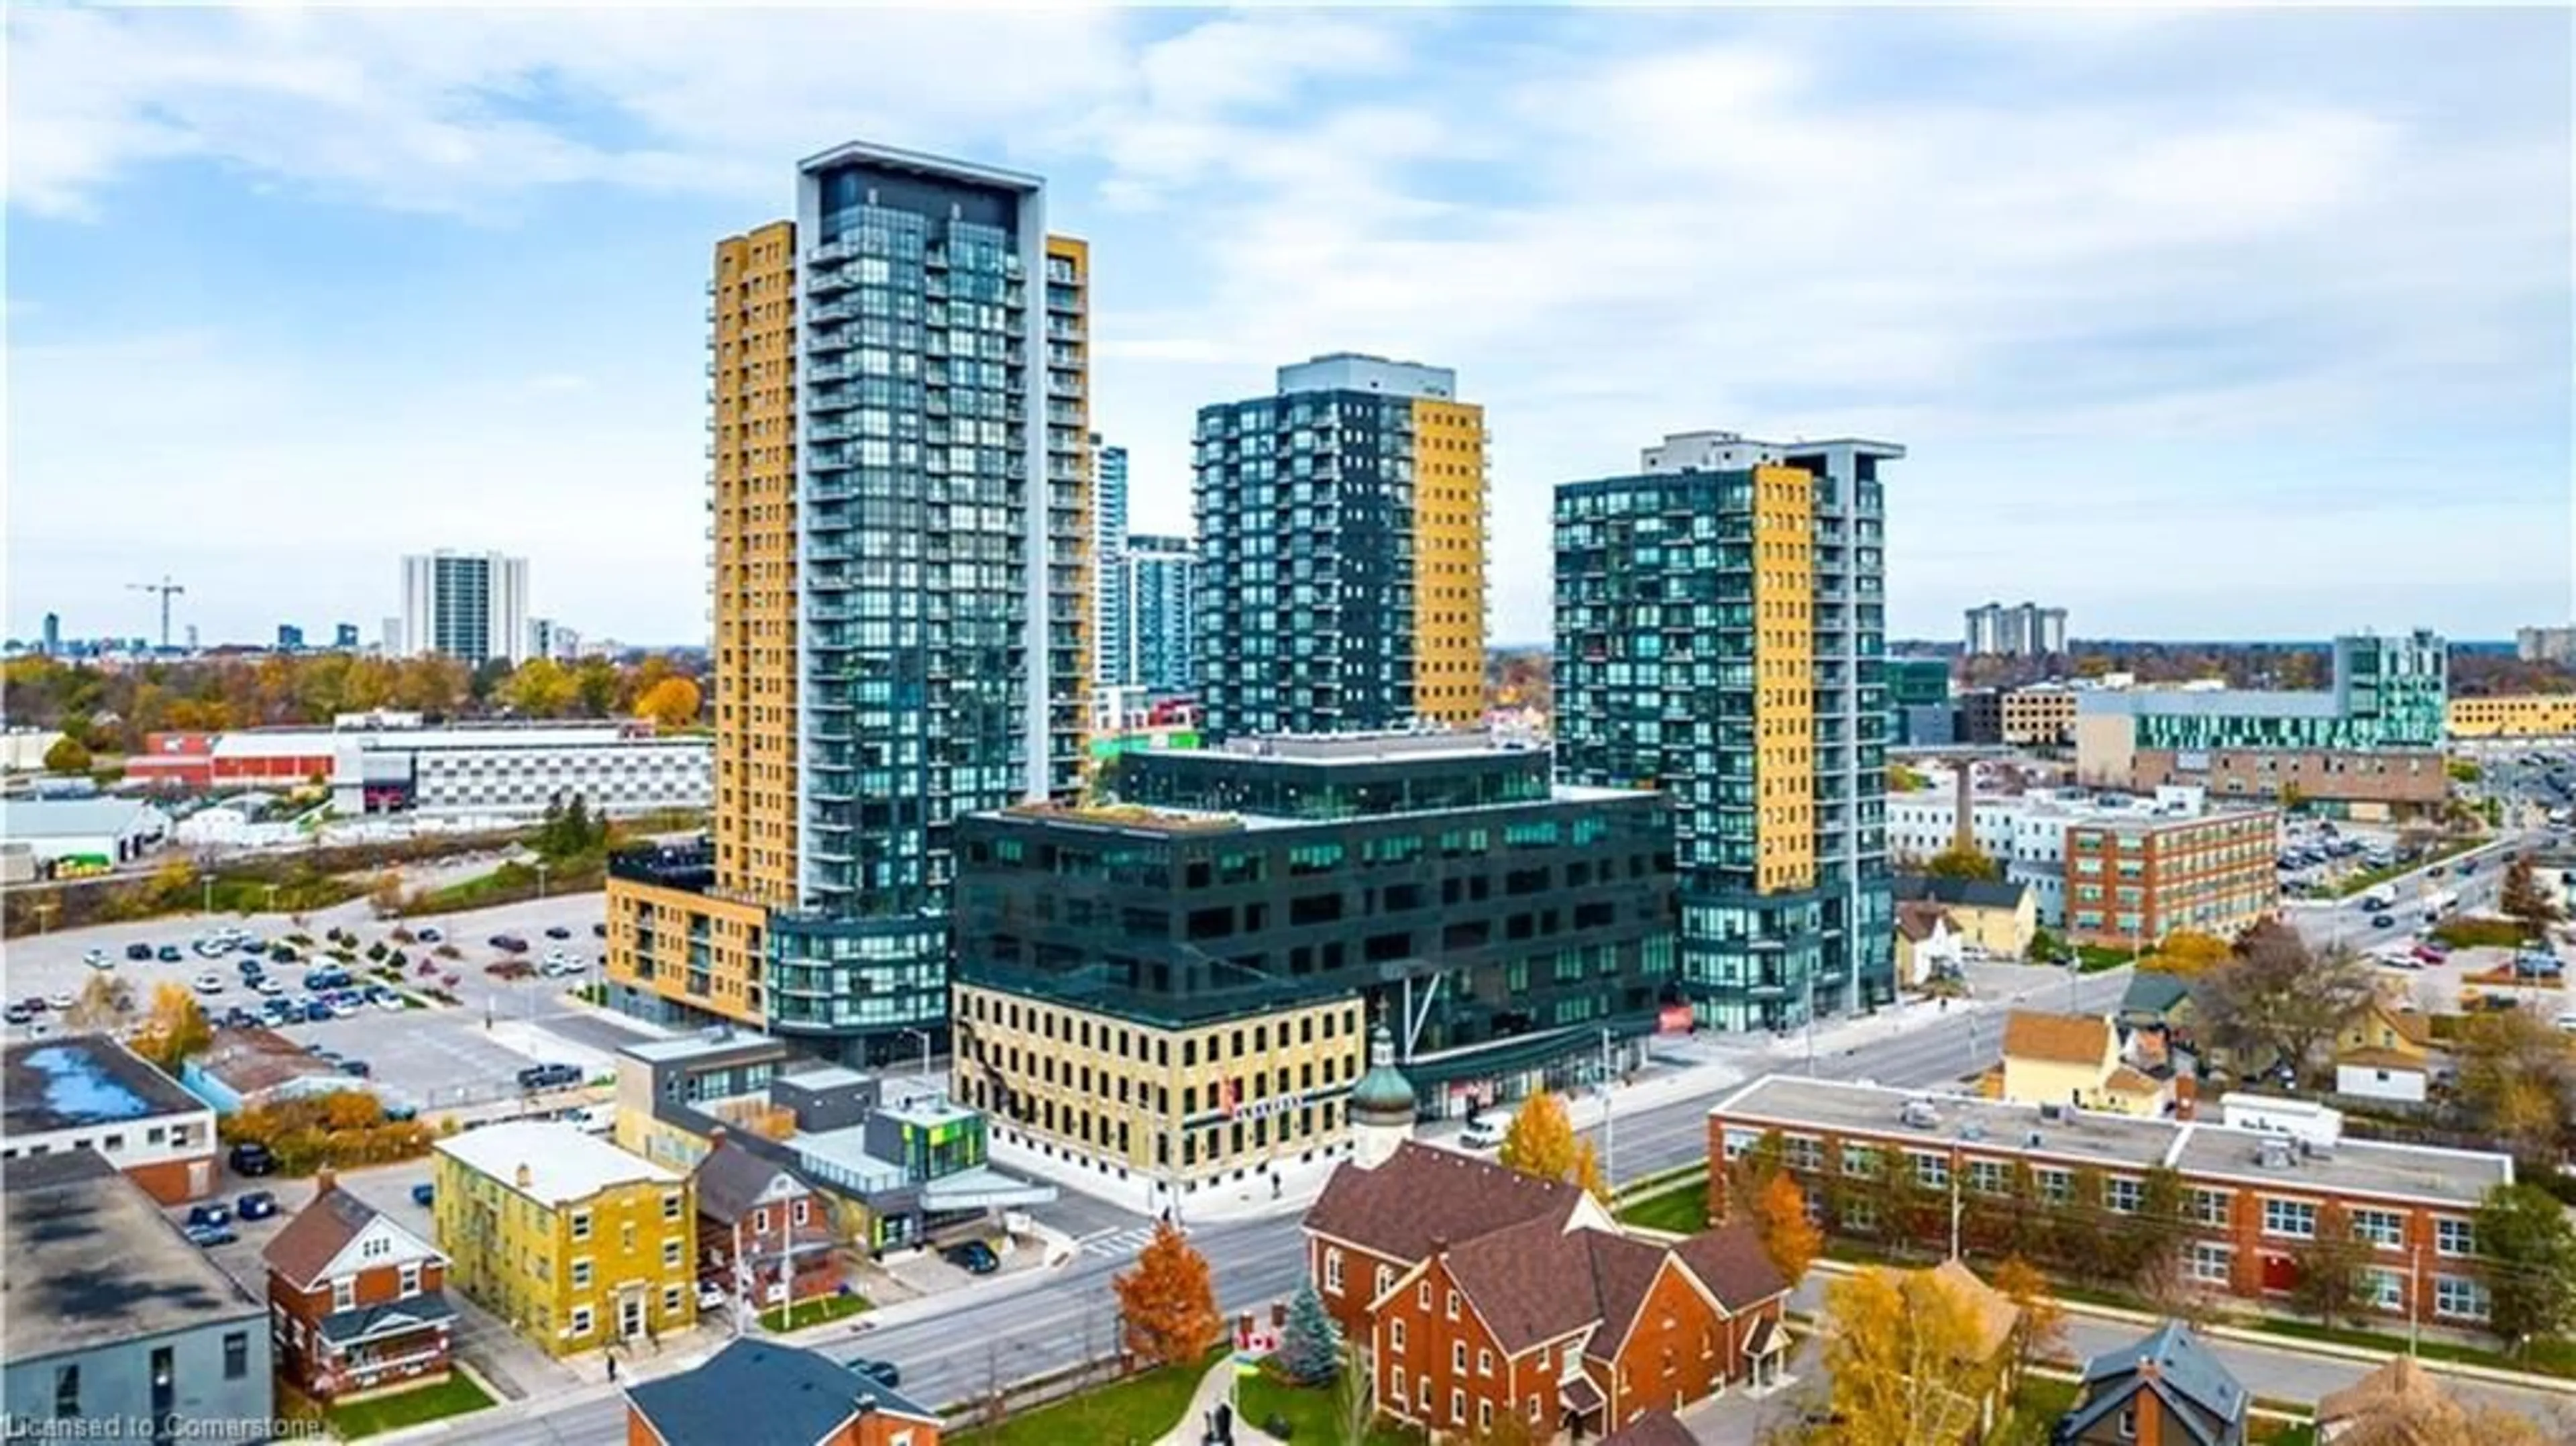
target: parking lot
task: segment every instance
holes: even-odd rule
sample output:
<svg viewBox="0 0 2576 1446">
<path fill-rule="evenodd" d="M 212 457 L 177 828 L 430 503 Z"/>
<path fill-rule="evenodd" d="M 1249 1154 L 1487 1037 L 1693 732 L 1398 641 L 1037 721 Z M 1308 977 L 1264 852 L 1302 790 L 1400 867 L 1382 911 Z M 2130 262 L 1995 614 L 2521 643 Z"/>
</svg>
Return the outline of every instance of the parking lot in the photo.
<svg viewBox="0 0 2576 1446">
<path fill-rule="evenodd" d="M 338 927 L 358 936 L 356 985 L 378 982 L 364 971 L 366 946 L 381 940 L 411 957 L 403 987 L 435 986 L 455 995 L 458 1004 L 394 1010 L 368 1003 L 323 1019 L 298 1019 L 274 1027 L 286 1037 L 361 1062 L 387 1098 L 432 1111 L 512 1098 L 518 1070 L 537 1062 L 572 1064 L 593 1075 L 609 1069 L 616 1047 L 667 1031 L 581 1007 L 566 992 L 595 974 L 604 943 L 594 930 L 603 918 L 603 896 L 591 893 L 410 921 L 375 921 L 362 901 L 307 916 L 187 916 L 63 932 L 11 941 L 8 994 L 12 1003 L 39 997 L 66 1004 L 97 974 L 110 974 L 128 984 L 139 1011 L 163 981 L 189 987 L 211 1018 L 220 1021 L 232 1008 L 258 1009 L 262 998 L 244 986 L 238 946 L 209 959 L 190 946 L 213 930 L 232 927 L 271 944 L 304 933 L 320 948 L 325 931 Z M 571 977 L 510 979 L 491 975 L 487 966 L 507 960 L 539 962 L 552 950 L 563 950 L 581 965 Z M 317 961 L 315 949 L 298 946 L 296 963 L 267 963 L 265 973 L 283 986 L 282 997 L 304 1001 L 313 993 L 301 982 Z M 12 1039 L 59 1027 L 59 1008 L 47 1008 L 31 1026 L 9 1026 Z M 510 955 L 488 944 L 496 933 L 519 937 L 531 946 L 525 955 Z M 397 927 L 436 930 L 439 940 L 403 943 L 392 938 Z M 149 961 L 126 957 L 134 944 L 154 950 Z M 195 982 L 208 974 L 222 988 L 199 992 Z M 83 961 L 94 951 L 109 961 L 103 969 Z M 438 946 L 452 946 L 457 958 L 434 958 Z M 416 970 L 425 961 L 439 972 L 425 979 Z M 159 957 L 175 947 L 176 963 Z"/>
</svg>

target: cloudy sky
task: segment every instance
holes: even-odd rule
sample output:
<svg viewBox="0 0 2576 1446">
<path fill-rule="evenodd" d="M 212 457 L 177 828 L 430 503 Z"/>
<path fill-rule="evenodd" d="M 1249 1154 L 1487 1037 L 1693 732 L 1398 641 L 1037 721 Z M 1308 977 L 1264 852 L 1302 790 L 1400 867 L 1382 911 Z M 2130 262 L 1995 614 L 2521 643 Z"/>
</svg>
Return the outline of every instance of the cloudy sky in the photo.
<svg viewBox="0 0 2576 1446">
<path fill-rule="evenodd" d="M 1266 392 L 1277 363 L 1348 348 L 1453 365 L 1495 434 L 1495 637 L 1546 635 L 1549 487 L 1626 469 L 1663 432 L 1715 426 L 1762 436 L 1872 435 L 1911 446 L 1890 484 L 1892 632 L 1955 637 L 1960 608 L 1992 597 L 2067 605 L 2077 636 L 2301 637 L 2421 624 L 2475 637 L 2571 615 L 2570 17 L 2564 9 L 2232 12 L 1434 10 L 929 12 L 89 11 L 15 7 L 8 21 L 9 634 L 56 608 L 72 635 L 147 633 L 153 602 L 122 585 L 171 572 L 208 640 L 380 619 L 395 608 L 399 553 L 442 545 L 528 554 L 537 612 L 628 641 L 698 641 L 705 629 L 703 282 L 712 240 L 787 212 L 797 158 L 860 137 L 1044 173 L 1053 222 L 1094 244 L 1097 423 L 1134 453 L 1139 531 L 1188 525 L 1187 433 L 1198 404 Z"/>
</svg>

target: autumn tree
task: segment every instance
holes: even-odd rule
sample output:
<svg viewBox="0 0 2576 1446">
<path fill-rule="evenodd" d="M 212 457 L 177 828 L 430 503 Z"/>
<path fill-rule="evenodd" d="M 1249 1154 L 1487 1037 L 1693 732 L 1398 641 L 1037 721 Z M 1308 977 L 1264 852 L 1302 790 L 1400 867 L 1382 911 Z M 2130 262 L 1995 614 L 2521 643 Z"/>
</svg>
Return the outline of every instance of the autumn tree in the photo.
<svg viewBox="0 0 2576 1446">
<path fill-rule="evenodd" d="M 370 905 L 380 917 L 390 917 L 399 913 L 405 901 L 402 876 L 396 869 L 384 869 L 377 874 L 371 884 L 369 892 Z"/>
<path fill-rule="evenodd" d="M 1543 1089 L 1525 1100 L 1511 1122 L 1499 1152 L 1500 1163 L 1508 1168 L 1544 1179 L 1576 1183 L 1601 1201 L 1609 1198 L 1593 1145 L 1576 1134 L 1563 1100 Z"/>
<path fill-rule="evenodd" d="M 1196 1363 L 1223 1335 L 1208 1263 L 1166 1219 L 1139 1253 L 1134 1270 L 1114 1276 L 1126 1349 L 1157 1366 Z"/>
<path fill-rule="evenodd" d="M 2167 937 L 2140 967 L 2185 978 L 2199 978 L 2228 961 L 2231 956 L 2231 947 L 2228 942 L 2213 935 L 2191 931 L 2177 931 Z"/>
<path fill-rule="evenodd" d="M 493 689 L 494 700 L 514 712 L 531 718 L 553 718 L 562 716 L 569 711 L 577 696 L 576 679 L 560 664 L 549 657 L 536 657 L 523 662 Z"/>
<path fill-rule="evenodd" d="M 1973 1305 L 1929 1271 L 1903 1272 L 1874 1268 L 1828 1282 L 1825 1289 L 1825 1368 L 1832 1382 L 1835 1440 L 1851 1446 L 1915 1446 L 1952 1440 L 1975 1423 L 1980 1398 L 1989 1382 L 1981 1378 L 1988 1364 L 1978 1360 L 1979 1326 Z"/>
<path fill-rule="evenodd" d="M 2540 884 L 2528 854 L 2516 856 L 2508 865 L 2502 879 L 2499 908 L 2504 915 L 2520 923 L 2530 937 L 2544 937 L 2548 926 L 2562 918 L 2563 912 Z"/>
<path fill-rule="evenodd" d="M 1333 1419 L 1339 1446 L 1370 1446 L 1370 1437 L 1377 1413 L 1373 1361 L 1367 1343 L 1356 1337 L 1345 1337 L 1336 1385 Z"/>
<path fill-rule="evenodd" d="M 1322 1385 L 1339 1369 L 1342 1355 L 1342 1332 L 1324 1306 L 1310 1279 L 1303 1281 L 1292 1299 L 1274 1358 L 1280 1369 L 1298 1384 L 1308 1386 Z"/>
<path fill-rule="evenodd" d="M 134 1012 L 135 1004 L 131 986 L 121 979 L 107 973 L 93 973 L 65 1017 L 66 1024 L 76 1029 L 90 1031 L 106 1031 L 121 1027 Z"/>
<path fill-rule="evenodd" d="M 2312 1236 L 2292 1253 L 2297 1272 L 2292 1294 L 2293 1304 L 2330 1329 L 2364 1311 L 2369 1299 L 2367 1264 L 2372 1255 L 2370 1244 L 2356 1237 L 2350 1215 L 2337 1203 L 2329 1199 L 2317 1208 Z"/>
<path fill-rule="evenodd" d="M 2486 1263 L 2490 1299 L 2488 1328 L 2509 1346 L 2519 1350 L 2535 1339 L 2563 1335 L 2576 1329 L 2576 1227 L 2555 1198 L 2535 1184 L 2517 1183 L 2492 1187 L 2475 1218 L 2475 1238 Z"/>
<path fill-rule="evenodd" d="M 2576 1440 L 2576 1425 L 2570 1425 L 2568 1408 L 2561 1406 L 2556 1431 L 2528 1414 L 2488 1404 L 2463 1405 L 2444 1391 L 2421 1394 L 2393 1394 L 2383 1397 L 2333 1438 L 2337 1446 L 2554 1446 Z"/>
<path fill-rule="evenodd" d="M 574 669 L 574 679 L 577 707 L 585 717 L 606 717 L 617 709 L 622 679 L 618 669 L 604 657 L 584 658 Z"/>
<path fill-rule="evenodd" d="M 167 979 L 155 985 L 149 1012 L 130 1043 L 136 1053 L 173 1074 L 184 1060 L 202 1052 L 211 1042 L 212 1030 L 197 1001 L 185 986 Z"/>
<path fill-rule="evenodd" d="M 1771 1175 L 1756 1203 L 1756 1225 L 1765 1252 L 1790 1285 L 1799 1282 L 1822 1250 L 1822 1231 L 1808 1218 L 1806 1194 L 1794 1177 L 1784 1171 Z"/>
<path fill-rule="evenodd" d="M 42 761 L 46 771 L 53 774 L 74 775 L 87 774 L 93 766 L 93 758 L 89 749 L 68 733 L 53 742 L 46 751 Z"/>
<path fill-rule="evenodd" d="M 2007 1258 L 1994 1270 L 1991 1286 L 2012 1302 L 2018 1311 L 2013 1340 L 2016 1364 L 2024 1369 L 2035 1360 L 2054 1358 L 2067 1348 L 2066 1312 L 2049 1291 L 2049 1283 L 2043 1273 L 2018 1255 Z"/>
<path fill-rule="evenodd" d="M 2292 926 L 2269 918 L 2253 926 L 2235 943 L 2226 962 L 2201 977 L 2195 990 L 2203 1039 L 2227 1051 L 2240 1076 L 2270 1060 L 2306 1074 L 2319 1050 L 2352 1015 L 2371 999 L 2376 986 L 2372 968 L 2358 956 L 2340 948 L 2314 954 Z"/>
<path fill-rule="evenodd" d="M 674 675 L 665 677 L 638 696 L 635 705 L 636 716 L 653 721 L 663 728 L 676 728 L 697 721 L 702 701 L 700 690 L 695 682 L 685 677 Z"/>
<path fill-rule="evenodd" d="M 2576 1134 L 2576 1056 L 2569 1053 L 2566 1037 L 2529 1010 L 2480 1011 L 2466 1019 L 2456 1042 L 2458 1100 L 2481 1129 L 2504 1143 L 2518 1158 L 2538 1165 L 2547 1161 L 2561 1143 Z"/>
<path fill-rule="evenodd" d="M 2004 872 L 1996 862 L 1969 842 L 1959 842 L 1933 856 L 1926 864 L 1926 872 L 1935 877 L 1969 880 L 2001 881 Z"/>
</svg>

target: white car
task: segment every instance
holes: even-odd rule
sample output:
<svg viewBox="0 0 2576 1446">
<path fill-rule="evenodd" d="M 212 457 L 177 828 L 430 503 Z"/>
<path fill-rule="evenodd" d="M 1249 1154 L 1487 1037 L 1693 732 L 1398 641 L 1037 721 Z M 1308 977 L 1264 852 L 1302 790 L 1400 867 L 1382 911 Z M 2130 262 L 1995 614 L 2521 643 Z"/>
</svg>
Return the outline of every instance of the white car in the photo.
<svg viewBox="0 0 2576 1446">
<path fill-rule="evenodd" d="M 58 1014 L 73 1008 L 76 1002 L 75 998 L 70 992 L 59 992 L 50 996 L 47 1001 L 49 1008 Z"/>
<path fill-rule="evenodd" d="M 84 957 L 84 962 L 93 969 L 103 971 L 115 969 L 116 964 L 114 957 L 101 949 L 91 949 Z"/>
<path fill-rule="evenodd" d="M 1466 1127 L 1460 1138 L 1461 1145 L 1472 1150 L 1496 1149 L 1503 1142 L 1511 1123 L 1511 1116 L 1507 1114 L 1488 1112 Z"/>
<path fill-rule="evenodd" d="M 2554 1022 L 2556 1028 L 2565 1033 L 2576 1034 L 2576 1011 L 2568 1011 L 2558 1015 Z"/>
<path fill-rule="evenodd" d="M 211 995 L 224 992 L 226 985 L 222 976 L 212 971 L 206 971 L 197 976 L 192 985 L 198 993 Z"/>
<path fill-rule="evenodd" d="M 718 1285 L 712 1282 L 702 1282 L 698 1289 L 697 1301 L 700 1311 L 711 1311 L 723 1309 L 728 1301 L 727 1293 Z"/>
</svg>

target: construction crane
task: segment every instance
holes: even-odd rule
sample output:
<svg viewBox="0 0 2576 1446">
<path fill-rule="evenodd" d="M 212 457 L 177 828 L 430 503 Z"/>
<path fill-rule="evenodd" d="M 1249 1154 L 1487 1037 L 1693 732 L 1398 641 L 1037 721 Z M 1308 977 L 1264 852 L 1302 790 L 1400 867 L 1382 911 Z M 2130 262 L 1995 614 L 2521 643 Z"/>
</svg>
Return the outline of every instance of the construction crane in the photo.
<svg viewBox="0 0 2576 1446">
<path fill-rule="evenodd" d="M 166 573 L 159 583 L 128 584 L 127 589 L 156 593 L 159 597 L 160 621 L 160 648 L 165 651 L 170 648 L 171 598 L 186 591 L 183 585 L 176 584 Z"/>
</svg>

